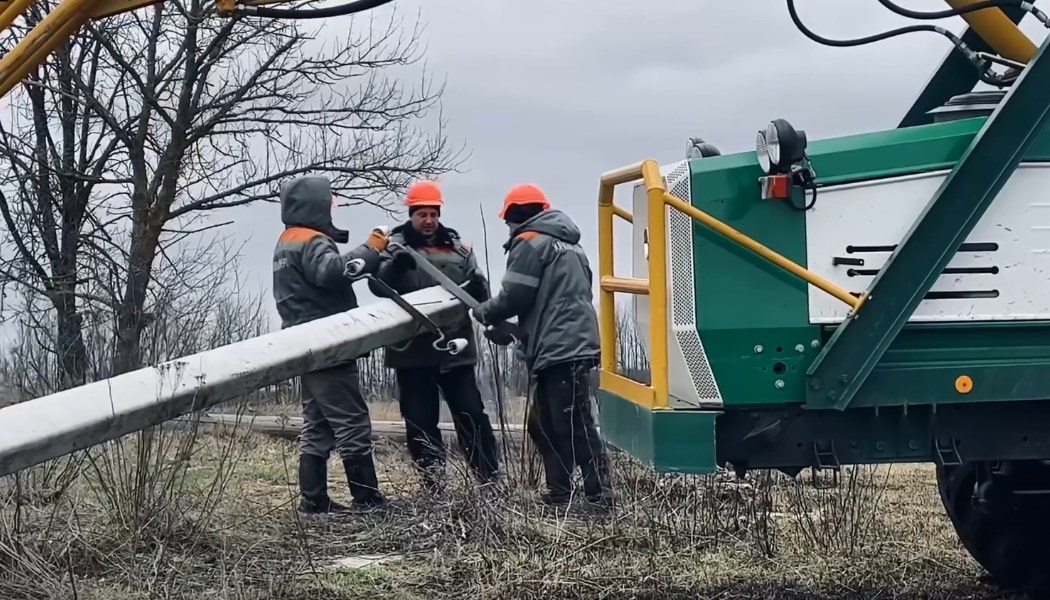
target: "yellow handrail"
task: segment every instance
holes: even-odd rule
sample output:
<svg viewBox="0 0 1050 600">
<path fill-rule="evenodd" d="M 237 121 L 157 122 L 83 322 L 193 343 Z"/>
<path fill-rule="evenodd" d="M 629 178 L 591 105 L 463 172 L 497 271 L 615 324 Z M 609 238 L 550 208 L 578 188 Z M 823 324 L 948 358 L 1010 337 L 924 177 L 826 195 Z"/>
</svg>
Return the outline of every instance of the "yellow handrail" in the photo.
<svg viewBox="0 0 1050 600">
<path fill-rule="evenodd" d="M 654 408 L 669 408 L 668 332 L 667 263 L 666 206 L 663 200 L 667 193 L 657 163 L 653 160 L 644 160 L 641 167 L 643 180 L 647 190 L 647 222 L 649 250 L 648 255 L 648 266 L 650 286 L 649 302 L 650 332 L 650 386 L 653 392 Z"/>
<path fill-rule="evenodd" d="M 625 209 L 613 204 L 612 209 L 614 215 L 624 220 L 633 224 L 633 215 Z"/>
<path fill-rule="evenodd" d="M 849 291 L 818 275 L 776 252 L 698 208 L 670 194 L 665 194 L 664 199 L 668 205 L 702 223 L 739 245 L 749 249 L 768 261 L 784 269 L 847 304 L 855 310 L 861 305 L 862 299 L 852 295 Z"/>
<path fill-rule="evenodd" d="M 622 292 L 640 295 L 648 295 L 650 282 L 646 279 L 634 278 L 626 278 L 611 276 L 601 276 L 600 283 L 602 289 L 612 292 Z"/>
<path fill-rule="evenodd" d="M 614 276 L 613 243 L 613 216 L 619 217 L 633 223 L 633 214 L 613 204 L 615 186 L 642 178 L 647 180 L 647 188 L 652 188 L 651 199 L 658 193 L 662 199 L 663 185 L 656 161 L 648 160 L 604 173 L 600 179 L 598 216 L 599 276 L 599 318 L 601 353 L 600 379 L 601 387 L 648 408 L 664 408 L 668 406 L 666 367 L 667 359 L 666 328 L 666 273 L 662 277 L 663 284 L 649 280 L 618 278 Z M 657 304 L 662 306 L 663 321 L 653 319 L 650 328 L 655 353 L 649 363 L 656 364 L 659 360 L 663 368 L 654 369 L 652 388 L 617 374 L 615 299 L 615 292 L 650 294 L 650 315 Z M 651 264 L 650 273 L 659 272 Z M 663 203 L 661 199 L 658 210 L 663 211 Z M 657 187 L 649 186 L 653 181 Z M 663 372 L 663 381 L 659 380 Z M 662 347 L 662 354 L 657 350 Z"/>
</svg>

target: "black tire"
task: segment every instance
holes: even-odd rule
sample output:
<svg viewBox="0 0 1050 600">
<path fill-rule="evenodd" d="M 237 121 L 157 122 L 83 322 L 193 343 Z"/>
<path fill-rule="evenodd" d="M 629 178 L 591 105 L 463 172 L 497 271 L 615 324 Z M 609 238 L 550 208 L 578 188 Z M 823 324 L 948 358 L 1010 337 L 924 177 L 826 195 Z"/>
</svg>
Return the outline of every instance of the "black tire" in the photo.
<svg viewBox="0 0 1050 600">
<path fill-rule="evenodd" d="M 1022 498 L 1012 494 L 1011 489 L 1033 489 L 1050 488 L 1050 468 L 1040 462 L 1015 463 L 1017 474 L 995 476 L 986 487 L 984 497 L 990 500 L 981 508 L 974 501 L 978 470 L 990 468 L 984 463 L 967 463 L 963 465 L 937 468 L 938 491 L 948 516 L 962 544 L 976 561 L 987 571 L 996 585 L 1007 589 L 1043 592 L 1050 590 L 1050 574 L 1046 571 L 1050 562 L 1050 495 L 1027 495 Z"/>
</svg>

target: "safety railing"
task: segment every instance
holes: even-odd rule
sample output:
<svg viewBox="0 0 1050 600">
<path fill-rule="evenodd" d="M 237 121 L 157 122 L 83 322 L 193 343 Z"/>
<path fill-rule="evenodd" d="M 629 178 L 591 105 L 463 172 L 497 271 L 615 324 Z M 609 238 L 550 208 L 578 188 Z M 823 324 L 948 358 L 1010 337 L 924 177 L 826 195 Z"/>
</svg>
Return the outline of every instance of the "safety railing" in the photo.
<svg viewBox="0 0 1050 600">
<path fill-rule="evenodd" d="M 855 311 L 862 305 L 865 296 L 857 296 L 778 253 L 691 204 L 667 192 L 658 163 L 650 159 L 605 173 L 601 176 L 598 215 L 599 283 L 599 318 L 601 351 L 600 388 L 650 409 L 669 409 L 668 333 L 668 292 L 666 207 L 670 207 L 688 216 L 772 263 L 847 304 Z M 643 181 L 647 193 L 646 210 L 648 279 L 616 277 L 614 266 L 614 216 L 634 223 L 633 214 L 614 204 L 614 189 L 619 185 L 639 180 Z M 645 386 L 618 373 L 615 293 L 647 295 L 649 300 L 650 384 Z"/>
</svg>

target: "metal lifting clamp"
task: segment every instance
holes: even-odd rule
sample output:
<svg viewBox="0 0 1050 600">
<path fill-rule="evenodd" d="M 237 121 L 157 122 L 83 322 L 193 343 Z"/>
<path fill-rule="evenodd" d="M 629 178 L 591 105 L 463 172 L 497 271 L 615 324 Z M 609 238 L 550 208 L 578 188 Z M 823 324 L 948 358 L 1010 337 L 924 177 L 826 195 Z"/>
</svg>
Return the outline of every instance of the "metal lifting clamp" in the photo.
<svg viewBox="0 0 1050 600">
<path fill-rule="evenodd" d="M 367 279 L 375 283 L 382 291 L 384 296 L 392 300 L 410 315 L 414 321 L 437 336 L 437 338 L 431 345 L 440 352 L 447 352 L 454 356 L 466 349 L 469 344 L 467 340 L 462 338 L 448 339 L 446 334 L 428 317 L 422 313 L 386 283 L 368 271 L 368 264 L 366 260 L 361 258 L 356 258 L 347 262 L 344 268 L 344 276 L 353 281 Z"/>
<path fill-rule="evenodd" d="M 414 259 L 416 266 L 433 278 L 435 282 L 461 302 L 472 312 L 477 310 L 480 306 L 479 302 L 465 290 L 463 286 L 457 284 L 450 279 L 439 269 L 412 248 L 398 243 L 390 243 L 388 247 L 392 247 L 398 251 L 406 253 Z M 516 343 L 524 339 L 519 327 L 515 323 L 505 322 L 485 326 L 486 331 L 493 332 L 511 339 L 512 343 Z"/>
</svg>

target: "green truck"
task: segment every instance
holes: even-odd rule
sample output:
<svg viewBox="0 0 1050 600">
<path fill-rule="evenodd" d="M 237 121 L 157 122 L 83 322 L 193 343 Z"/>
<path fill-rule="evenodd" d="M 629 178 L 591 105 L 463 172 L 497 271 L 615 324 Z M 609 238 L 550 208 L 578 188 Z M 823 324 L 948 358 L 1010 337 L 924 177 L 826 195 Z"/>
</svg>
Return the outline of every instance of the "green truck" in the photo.
<svg viewBox="0 0 1050 600">
<path fill-rule="evenodd" d="M 659 472 L 710 473 L 718 469 L 776 469 L 793 476 L 803 469 L 865 463 L 934 462 L 942 501 L 965 547 L 998 581 L 1011 586 L 1045 588 L 1050 580 L 1041 558 L 1050 544 L 1050 134 L 1050 61 L 1039 47 L 1024 63 L 999 76 L 973 68 L 972 59 L 991 55 L 973 28 L 958 40 L 966 52 L 951 52 L 896 129 L 812 141 L 790 121 L 780 118 L 758 128 L 755 150 L 722 156 L 712 144 L 696 144 L 692 158 L 663 167 L 649 160 L 604 174 L 599 201 L 599 266 L 603 356 L 599 394 L 602 436 Z M 633 381 L 616 362 L 615 294 L 629 294 L 651 369 L 649 382 Z M 632 276 L 616 276 L 612 222 L 618 217 L 632 222 Z M 631 205 L 613 203 L 613 187 L 632 183 Z M 997 84 L 975 92 L 979 80 Z"/>
</svg>

